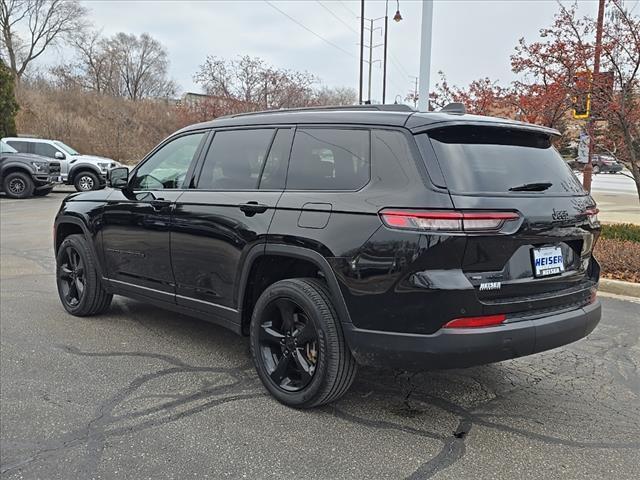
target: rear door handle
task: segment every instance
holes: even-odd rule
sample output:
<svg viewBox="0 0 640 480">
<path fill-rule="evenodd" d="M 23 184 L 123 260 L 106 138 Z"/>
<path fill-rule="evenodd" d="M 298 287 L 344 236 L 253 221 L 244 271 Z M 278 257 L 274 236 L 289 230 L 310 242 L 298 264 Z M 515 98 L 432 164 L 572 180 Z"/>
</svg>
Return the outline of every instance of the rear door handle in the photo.
<svg viewBox="0 0 640 480">
<path fill-rule="evenodd" d="M 245 215 L 249 216 L 253 216 L 257 213 L 262 213 L 267 212 L 268 206 L 254 201 L 251 201 L 246 203 L 239 206 L 240 210 L 245 213 Z"/>
</svg>

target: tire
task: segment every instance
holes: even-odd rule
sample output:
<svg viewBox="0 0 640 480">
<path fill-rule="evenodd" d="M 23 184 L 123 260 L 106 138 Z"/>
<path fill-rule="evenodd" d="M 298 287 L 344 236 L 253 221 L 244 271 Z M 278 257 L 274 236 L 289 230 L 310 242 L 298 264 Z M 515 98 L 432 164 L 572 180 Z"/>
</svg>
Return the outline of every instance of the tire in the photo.
<svg viewBox="0 0 640 480">
<path fill-rule="evenodd" d="M 33 194 L 35 196 L 45 196 L 49 194 L 53 189 L 53 187 L 49 187 L 51 188 L 39 189 L 41 190 L 35 190 Z"/>
<path fill-rule="evenodd" d="M 349 389 L 356 375 L 357 365 L 345 341 L 341 326 L 329 293 L 324 284 L 316 279 L 301 278 L 282 280 L 268 287 L 259 298 L 254 308 L 250 328 L 250 342 L 251 354 L 259 377 L 267 390 L 280 402 L 293 408 L 311 408 L 337 400 Z M 284 311 L 292 305 L 296 313 L 292 314 L 294 327 L 286 334 Z M 281 380 L 279 375 L 285 370 L 279 369 L 283 361 L 294 371 L 288 376 Z M 313 372 L 308 380 L 308 371 L 304 370 L 305 363 Z M 304 342 L 314 334 L 313 341 Z M 284 334 L 284 338 L 277 337 Z"/>
<path fill-rule="evenodd" d="M 3 189 L 8 197 L 18 199 L 23 199 L 31 197 L 34 191 L 34 182 L 28 174 L 20 171 L 10 172 L 4 179 L 3 184 Z"/>
<path fill-rule="evenodd" d="M 83 235 L 75 234 L 67 237 L 61 244 L 56 254 L 56 277 L 59 296 L 64 308 L 71 314 L 77 316 L 89 316 L 103 313 L 110 305 L 113 295 L 106 292 L 101 283 L 100 276 L 96 268 L 95 261 L 86 240 Z M 74 301 L 71 285 L 72 283 L 77 295 Z M 79 273 L 80 268 L 83 274 Z M 80 284 L 77 283 L 80 278 Z"/>
<path fill-rule="evenodd" d="M 593 174 L 599 174 L 601 170 L 599 166 L 598 165 L 594 165 L 596 166 L 593 166 L 593 171 L 592 169 Z"/>
<path fill-rule="evenodd" d="M 96 190 L 100 188 L 98 176 L 94 173 L 90 171 L 81 171 L 75 175 L 74 181 L 74 185 L 77 191 L 82 192 Z"/>
</svg>

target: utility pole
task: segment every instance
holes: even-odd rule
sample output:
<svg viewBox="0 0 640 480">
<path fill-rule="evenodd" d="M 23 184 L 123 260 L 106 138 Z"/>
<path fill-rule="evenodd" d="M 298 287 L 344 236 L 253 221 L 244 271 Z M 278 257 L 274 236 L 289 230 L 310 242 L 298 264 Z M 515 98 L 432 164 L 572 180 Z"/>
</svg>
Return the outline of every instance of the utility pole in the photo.
<svg viewBox="0 0 640 480">
<path fill-rule="evenodd" d="M 414 76 L 410 76 L 410 78 L 413 78 L 415 82 L 413 94 L 414 109 L 415 108 L 419 101 L 419 77 Z"/>
<path fill-rule="evenodd" d="M 371 103 L 371 91 L 372 81 L 373 49 L 373 31 L 374 33 L 373 24 L 373 18 L 370 21 L 370 28 L 369 51 L 369 58 L 368 81 L 368 102 Z"/>
<path fill-rule="evenodd" d="M 420 69 L 419 76 L 420 82 L 418 100 L 418 110 L 423 111 L 428 111 L 429 105 L 430 72 L 431 54 L 432 32 L 433 8 L 433 0 L 422 0 L 422 7 L 421 43 L 420 48 Z"/>
<path fill-rule="evenodd" d="M 363 88 L 363 74 L 364 52 L 364 24 L 365 4 L 365 0 L 361 0 L 360 31 L 360 54 L 359 77 L 359 104 L 363 104 L 362 86 Z"/>
<path fill-rule="evenodd" d="M 591 98 L 593 98 L 593 81 L 599 81 L 600 64 L 602 44 L 602 39 L 603 21 L 605 6 L 605 0 L 599 0 L 599 5 L 596 32 L 596 38 L 594 60 L 594 66 L 589 89 Z M 595 120 L 593 116 L 593 109 L 592 107 L 588 121 L 587 129 L 589 137 L 589 142 L 588 161 L 583 170 L 583 187 L 587 192 L 591 192 L 592 176 L 593 169 L 592 160 L 594 147 L 595 125 Z"/>
</svg>

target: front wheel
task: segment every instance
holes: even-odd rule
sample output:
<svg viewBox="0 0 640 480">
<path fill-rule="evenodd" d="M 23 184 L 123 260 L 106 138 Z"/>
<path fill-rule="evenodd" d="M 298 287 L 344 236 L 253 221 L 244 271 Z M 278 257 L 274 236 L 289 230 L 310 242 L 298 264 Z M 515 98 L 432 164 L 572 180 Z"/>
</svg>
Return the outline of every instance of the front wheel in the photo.
<svg viewBox="0 0 640 480">
<path fill-rule="evenodd" d="M 110 305 L 112 297 L 103 287 L 90 249 L 84 236 L 77 234 L 68 236 L 61 244 L 56 254 L 56 277 L 59 296 L 64 308 L 74 316 L 89 316 L 104 312 Z"/>
<path fill-rule="evenodd" d="M 99 188 L 99 181 L 97 175 L 89 171 L 85 171 L 77 174 L 74 180 L 74 185 L 77 191 L 82 191 L 80 192 L 95 190 Z"/>
<path fill-rule="evenodd" d="M 354 380 L 357 368 L 356 363 L 346 344 L 339 320 L 332 303 L 331 296 L 322 282 L 307 278 L 282 280 L 268 287 L 256 302 L 250 326 L 250 338 L 251 352 L 259 378 L 270 393 L 283 404 L 297 408 L 310 408 L 334 401 L 344 395 Z"/>
<path fill-rule="evenodd" d="M 28 174 L 20 171 L 16 171 L 8 174 L 3 181 L 3 188 L 8 197 L 16 199 L 24 199 L 32 196 L 34 189 L 34 182 Z"/>
</svg>

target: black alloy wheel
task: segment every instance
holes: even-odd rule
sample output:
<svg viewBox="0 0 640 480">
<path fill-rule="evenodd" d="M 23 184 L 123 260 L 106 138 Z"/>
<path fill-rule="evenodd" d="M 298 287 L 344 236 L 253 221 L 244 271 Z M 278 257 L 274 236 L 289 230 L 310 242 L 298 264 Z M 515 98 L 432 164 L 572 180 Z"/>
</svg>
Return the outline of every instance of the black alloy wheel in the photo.
<svg viewBox="0 0 640 480">
<path fill-rule="evenodd" d="M 30 197 L 33 195 L 34 188 L 34 184 L 30 176 L 21 171 L 15 171 L 7 174 L 3 181 L 3 188 L 9 198 L 22 199 Z"/>
<path fill-rule="evenodd" d="M 68 244 L 61 253 L 61 262 L 59 268 L 59 279 L 62 299 L 71 308 L 78 306 L 82 300 L 86 289 L 86 282 L 85 267 L 81 257 L 77 250 L 72 246 Z"/>
<path fill-rule="evenodd" d="M 104 287 L 91 250 L 84 236 L 80 234 L 73 234 L 64 239 L 57 251 L 56 258 L 56 277 L 59 296 L 66 311 L 75 316 L 87 316 L 102 313 L 108 309 L 113 296 Z"/>
<path fill-rule="evenodd" d="M 311 319 L 306 315 L 302 308 L 291 299 L 285 298 L 278 298 L 267 305 L 263 319 L 260 325 L 259 336 L 259 350 L 266 369 L 272 381 L 280 388 L 288 392 L 296 392 L 305 388 L 311 381 L 315 373 L 319 355 L 316 330 Z"/>
<path fill-rule="evenodd" d="M 335 309 L 332 296 L 325 283 L 318 278 L 292 278 L 278 281 L 267 287 L 258 298 L 253 309 L 250 327 L 250 349 L 257 373 L 265 388 L 280 402 L 293 408 L 311 408 L 334 401 L 346 393 L 355 378 L 357 365 L 345 340 L 340 321 Z"/>
</svg>

